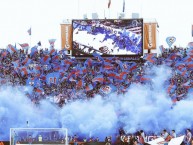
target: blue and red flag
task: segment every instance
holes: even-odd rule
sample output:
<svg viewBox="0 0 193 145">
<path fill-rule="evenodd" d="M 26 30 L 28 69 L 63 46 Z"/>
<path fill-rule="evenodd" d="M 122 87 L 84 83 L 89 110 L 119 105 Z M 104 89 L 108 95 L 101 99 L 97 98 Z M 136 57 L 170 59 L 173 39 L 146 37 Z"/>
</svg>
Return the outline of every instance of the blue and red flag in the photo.
<svg viewBox="0 0 193 145">
<path fill-rule="evenodd" d="M 187 89 L 189 89 L 191 86 L 190 81 L 188 81 L 184 83 L 181 85 Z"/>
<path fill-rule="evenodd" d="M 89 58 L 84 62 L 84 66 L 87 67 L 92 67 L 93 61 L 91 58 Z"/>
<path fill-rule="evenodd" d="M 73 70 L 69 73 L 68 78 L 69 79 L 74 76 L 75 76 L 76 70 Z"/>
<path fill-rule="evenodd" d="M 188 56 L 184 58 L 184 62 L 188 62 L 188 63 L 192 61 L 193 60 L 192 57 Z"/>
<path fill-rule="evenodd" d="M 18 44 L 20 45 L 22 49 L 28 49 L 29 48 L 29 44 L 28 43 L 24 43 L 22 44 Z"/>
<path fill-rule="evenodd" d="M 22 64 L 27 66 L 28 65 L 31 63 L 31 59 L 27 57 L 23 60 Z"/>
<path fill-rule="evenodd" d="M 190 62 L 186 64 L 186 65 L 188 69 L 188 70 L 192 70 L 193 68 L 193 62 Z"/>
<path fill-rule="evenodd" d="M 52 58 L 52 62 L 54 62 L 59 63 L 59 56 L 58 55 L 54 55 Z"/>
<path fill-rule="evenodd" d="M 7 46 L 7 50 L 11 53 L 9 54 L 14 54 L 12 53 L 17 52 L 17 48 L 10 44 Z"/>
<path fill-rule="evenodd" d="M 101 56 L 101 55 L 95 52 L 92 54 L 98 61 L 104 61 L 104 60 Z"/>
<path fill-rule="evenodd" d="M 104 80 L 103 75 L 99 75 L 97 76 L 91 80 L 93 81 L 91 82 L 98 82 L 103 83 Z"/>
<path fill-rule="evenodd" d="M 46 76 L 43 74 L 41 74 L 39 78 L 42 82 L 46 82 Z"/>
<path fill-rule="evenodd" d="M 62 67 L 58 64 L 53 64 L 53 70 L 56 71 L 60 72 L 62 69 Z"/>
<path fill-rule="evenodd" d="M 114 68 L 113 64 L 106 62 L 104 62 L 104 66 L 103 69 L 106 70 L 113 70 Z"/>
<path fill-rule="evenodd" d="M 83 81 L 82 79 L 78 81 L 76 85 L 78 89 L 79 88 L 83 88 L 84 86 L 84 79 Z"/>
<path fill-rule="evenodd" d="M 66 59 L 62 62 L 64 62 L 64 65 L 72 65 L 73 63 L 74 62 L 70 59 Z"/>
<path fill-rule="evenodd" d="M 92 84 L 90 84 L 86 86 L 85 89 L 86 91 L 90 91 L 94 89 L 93 88 Z"/>
<path fill-rule="evenodd" d="M 156 54 L 150 53 L 151 54 L 147 54 L 144 58 L 145 59 L 152 63 L 155 63 L 156 59 Z"/>
<path fill-rule="evenodd" d="M 115 76 L 115 78 L 116 80 L 123 81 L 125 80 L 128 73 L 126 72 L 122 72 L 118 74 Z"/>
<path fill-rule="evenodd" d="M 14 68 L 18 68 L 20 65 L 19 60 L 15 60 L 17 61 L 13 61 L 12 63 L 14 67 Z"/>
<path fill-rule="evenodd" d="M 172 103 L 175 104 L 176 104 L 177 100 L 177 96 L 175 94 L 171 96 Z"/>
<path fill-rule="evenodd" d="M 148 83 L 151 82 L 152 79 L 150 77 L 146 76 L 141 76 L 140 78 L 140 82 L 144 83 Z"/>
<path fill-rule="evenodd" d="M 9 51 L 5 50 L 1 53 L 1 57 L 3 57 L 3 58 L 7 56 L 8 52 Z"/>
<path fill-rule="evenodd" d="M 176 89 L 176 85 L 170 84 L 170 85 L 167 90 L 167 93 L 174 93 L 175 89 Z"/>
<path fill-rule="evenodd" d="M 169 57 L 168 58 L 172 60 L 176 60 L 176 58 L 177 58 L 182 55 L 178 52 L 179 53 L 171 53 Z"/>
<path fill-rule="evenodd" d="M 31 52 L 30 55 L 31 57 L 38 52 L 37 46 L 35 46 L 31 48 Z"/>
<path fill-rule="evenodd" d="M 22 76 L 26 76 L 25 75 L 27 76 L 30 72 L 26 67 L 22 67 L 20 71 Z"/>
<path fill-rule="evenodd" d="M 110 72 L 106 72 L 108 76 L 108 77 L 113 78 L 116 76 L 116 73 L 112 71 L 108 71 Z"/>
<path fill-rule="evenodd" d="M 177 69 L 181 71 L 185 68 L 185 64 L 183 63 L 176 63 L 175 66 Z"/>
<path fill-rule="evenodd" d="M 137 69 L 137 63 L 133 62 L 129 67 L 129 71 L 131 72 Z"/>
<path fill-rule="evenodd" d="M 34 68 L 35 70 L 40 71 L 41 70 L 41 66 L 40 65 L 36 65 Z"/>
<path fill-rule="evenodd" d="M 35 89 L 35 93 L 38 95 L 40 95 L 44 92 L 43 88 L 39 88 L 41 87 Z"/>
<path fill-rule="evenodd" d="M 53 48 L 50 50 L 50 55 L 52 55 L 52 56 L 57 54 L 57 50 Z"/>
<path fill-rule="evenodd" d="M 40 64 L 49 64 L 51 59 L 49 55 L 45 55 L 45 56 L 41 58 L 40 62 L 42 63 Z"/>
</svg>

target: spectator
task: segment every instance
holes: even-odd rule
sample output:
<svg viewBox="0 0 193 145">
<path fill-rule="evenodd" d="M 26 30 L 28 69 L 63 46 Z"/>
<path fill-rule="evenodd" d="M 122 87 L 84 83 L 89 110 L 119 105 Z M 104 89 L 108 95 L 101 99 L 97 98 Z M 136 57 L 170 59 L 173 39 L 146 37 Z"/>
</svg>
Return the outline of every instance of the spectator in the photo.
<svg viewBox="0 0 193 145">
<path fill-rule="evenodd" d="M 192 134 L 190 129 L 187 129 L 186 132 L 187 132 L 186 137 L 186 145 L 191 145 Z"/>
<path fill-rule="evenodd" d="M 176 135 L 175 130 L 172 130 L 171 135 L 172 138 L 176 138 Z"/>
<path fill-rule="evenodd" d="M 32 136 L 30 134 L 28 137 L 28 144 L 31 145 L 33 141 Z"/>
<path fill-rule="evenodd" d="M 139 145 L 143 145 L 145 142 L 145 135 L 143 130 L 140 130 L 139 135 Z"/>
</svg>

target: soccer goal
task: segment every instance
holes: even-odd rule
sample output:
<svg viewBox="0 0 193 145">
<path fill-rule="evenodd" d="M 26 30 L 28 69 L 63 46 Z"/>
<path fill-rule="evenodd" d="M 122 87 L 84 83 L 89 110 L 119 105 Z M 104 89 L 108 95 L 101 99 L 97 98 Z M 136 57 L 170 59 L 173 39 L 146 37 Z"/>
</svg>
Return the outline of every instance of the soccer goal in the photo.
<svg viewBox="0 0 193 145">
<path fill-rule="evenodd" d="M 10 145 L 30 145 L 34 144 L 39 145 L 51 145 L 49 144 L 59 145 L 63 144 L 64 145 L 68 145 L 68 130 L 65 128 L 11 128 L 10 131 Z"/>
</svg>

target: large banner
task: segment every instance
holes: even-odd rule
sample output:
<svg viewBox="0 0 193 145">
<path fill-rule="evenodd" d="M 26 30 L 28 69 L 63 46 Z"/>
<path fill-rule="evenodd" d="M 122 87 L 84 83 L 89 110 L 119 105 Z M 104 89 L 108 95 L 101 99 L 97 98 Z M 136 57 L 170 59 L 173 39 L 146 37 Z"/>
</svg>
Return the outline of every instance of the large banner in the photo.
<svg viewBox="0 0 193 145">
<path fill-rule="evenodd" d="M 155 23 L 144 23 L 144 49 L 156 49 L 156 30 L 157 24 Z"/>
<path fill-rule="evenodd" d="M 72 50 L 72 25 L 70 24 L 61 24 L 61 39 L 62 49 Z"/>
<path fill-rule="evenodd" d="M 73 26 L 73 46 L 72 55 L 76 57 L 79 57 L 92 56 L 93 53 L 97 53 L 101 55 L 106 57 L 111 56 L 142 56 L 143 54 L 143 19 L 121 19 L 123 20 L 117 19 L 102 19 L 98 20 L 73 20 L 72 24 Z"/>
</svg>

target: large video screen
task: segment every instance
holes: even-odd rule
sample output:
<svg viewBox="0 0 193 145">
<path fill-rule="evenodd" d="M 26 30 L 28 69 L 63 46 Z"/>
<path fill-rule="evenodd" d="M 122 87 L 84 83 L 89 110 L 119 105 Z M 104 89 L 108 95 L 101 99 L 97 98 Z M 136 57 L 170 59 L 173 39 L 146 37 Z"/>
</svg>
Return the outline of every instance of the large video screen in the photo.
<svg viewBox="0 0 193 145">
<path fill-rule="evenodd" d="M 142 56 L 143 54 L 143 19 L 103 19 L 101 20 L 74 20 L 72 21 L 73 29 L 73 44 L 72 55 L 76 57 L 87 56 L 92 56 L 92 53 L 96 52 L 103 56 Z"/>
</svg>

